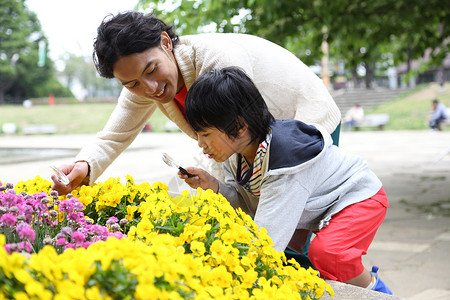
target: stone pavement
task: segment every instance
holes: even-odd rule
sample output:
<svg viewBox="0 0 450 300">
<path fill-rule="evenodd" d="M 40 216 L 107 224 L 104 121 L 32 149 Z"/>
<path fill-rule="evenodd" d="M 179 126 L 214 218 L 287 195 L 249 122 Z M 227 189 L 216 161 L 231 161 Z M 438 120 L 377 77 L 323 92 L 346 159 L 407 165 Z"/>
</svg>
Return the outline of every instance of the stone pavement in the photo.
<svg viewBox="0 0 450 300">
<path fill-rule="evenodd" d="M 396 298 L 413 300 L 424 299 L 450 299 L 450 183 L 450 136 L 450 132 L 414 131 L 341 132 L 340 148 L 347 152 L 361 156 L 367 160 L 370 166 L 383 182 L 390 204 L 385 221 L 381 226 L 363 262 L 369 269 L 373 264 L 380 267 L 380 275 L 397 297 L 388 297 L 378 293 L 368 293 L 363 289 L 337 283 L 333 283 L 337 299 L 391 299 Z M 123 177 L 127 174 L 132 175 L 136 182 L 145 182 L 163 181 L 169 184 L 170 191 L 177 193 L 189 187 L 176 178 L 176 170 L 170 168 L 163 163 L 160 157 L 162 152 L 167 152 L 180 164 L 184 166 L 196 165 L 205 166 L 206 160 L 193 140 L 180 133 L 141 133 L 135 141 L 105 172 L 98 180 L 103 182 L 110 177 Z M 94 135 L 78 135 L 72 136 L 43 135 L 39 136 L 0 136 L 0 150 L 7 148 L 15 148 L 68 149 L 60 155 L 54 150 L 43 151 L 53 156 L 49 158 L 30 155 L 11 159 L 0 157 L 0 180 L 13 183 L 33 178 L 38 175 L 46 179 L 50 179 L 51 171 L 49 165 L 58 165 L 73 161 L 73 154 L 86 143 L 93 140 Z"/>
</svg>

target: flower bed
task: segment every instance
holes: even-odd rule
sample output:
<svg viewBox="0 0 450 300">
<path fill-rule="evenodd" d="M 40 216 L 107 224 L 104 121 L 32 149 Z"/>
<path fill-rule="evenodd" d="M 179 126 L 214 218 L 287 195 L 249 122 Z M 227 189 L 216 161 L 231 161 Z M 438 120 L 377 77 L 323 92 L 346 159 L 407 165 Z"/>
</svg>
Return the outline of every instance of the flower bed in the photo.
<svg viewBox="0 0 450 300">
<path fill-rule="evenodd" d="M 221 195 L 199 189 L 191 196 L 186 190 L 181 196 L 171 197 L 166 184 L 158 182 L 151 185 L 147 183 L 135 184 L 132 177 L 127 174 L 125 184 L 120 183 L 118 179 L 111 178 L 103 183 L 81 187 L 65 197 L 59 197 L 51 188 L 51 183 L 39 177 L 16 185 L 0 184 L 0 298 L 45 299 L 64 297 L 72 299 L 148 299 L 150 294 L 152 299 L 320 299 L 325 292 L 333 294 L 331 287 L 318 277 L 316 271 L 303 269 L 293 260 L 286 262 L 283 252 L 276 252 L 272 246 L 272 242 L 264 228 L 258 228 L 251 218 L 239 209 L 234 210 Z"/>
</svg>

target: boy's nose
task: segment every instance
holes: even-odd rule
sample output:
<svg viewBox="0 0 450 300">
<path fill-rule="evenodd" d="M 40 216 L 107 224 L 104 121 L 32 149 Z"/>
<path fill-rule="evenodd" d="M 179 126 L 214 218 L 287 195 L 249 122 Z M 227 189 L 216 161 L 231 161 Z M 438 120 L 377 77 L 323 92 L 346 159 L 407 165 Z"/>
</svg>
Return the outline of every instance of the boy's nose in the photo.
<svg viewBox="0 0 450 300">
<path fill-rule="evenodd" d="M 201 148 L 206 148 L 206 145 L 203 140 L 201 136 L 199 134 L 198 136 L 198 146 Z"/>
</svg>

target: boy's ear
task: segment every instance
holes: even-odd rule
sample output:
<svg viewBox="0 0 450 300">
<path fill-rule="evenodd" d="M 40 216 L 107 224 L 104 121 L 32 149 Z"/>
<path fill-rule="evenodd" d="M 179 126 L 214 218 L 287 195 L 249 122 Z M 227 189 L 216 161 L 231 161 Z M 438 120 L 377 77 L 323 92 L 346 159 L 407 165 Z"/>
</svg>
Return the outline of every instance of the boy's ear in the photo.
<svg viewBox="0 0 450 300">
<path fill-rule="evenodd" d="M 248 124 L 245 121 L 241 120 L 240 119 L 241 123 L 240 121 L 241 128 L 238 131 L 238 136 L 241 137 L 245 134 L 248 128 Z"/>
</svg>

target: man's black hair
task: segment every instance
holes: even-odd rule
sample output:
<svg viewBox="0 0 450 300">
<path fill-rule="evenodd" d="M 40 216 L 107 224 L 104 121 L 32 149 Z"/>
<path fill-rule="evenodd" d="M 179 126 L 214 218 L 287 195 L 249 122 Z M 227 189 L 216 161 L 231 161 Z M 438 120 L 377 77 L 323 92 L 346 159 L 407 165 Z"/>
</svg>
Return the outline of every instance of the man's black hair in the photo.
<svg viewBox="0 0 450 300">
<path fill-rule="evenodd" d="M 140 12 L 128 11 L 114 15 L 108 15 L 102 22 L 97 30 L 97 36 L 94 42 L 93 60 L 96 68 L 100 76 L 107 78 L 114 78 L 113 66 L 121 57 L 137 53 L 143 52 L 151 48 L 160 47 L 161 33 L 166 32 L 172 40 L 173 48 L 178 43 L 179 39 L 175 33 L 173 25 L 167 25 L 153 14 L 144 14 Z"/>
<path fill-rule="evenodd" d="M 263 141 L 267 135 L 270 124 L 274 119 L 267 106 L 262 96 L 250 78 L 240 69 L 236 67 L 227 67 L 220 70 L 216 69 L 199 76 L 187 93 L 185 104 L 185 111 L 188 122 L 195 131 L 201 131 L 207 128 L 215 127 L 224 132 L 231 138 L 237 138 L 239 130 L 245 126 L 244 121 L 247 125 L 251 135 L 251 139 L 250 143 Z"/>
</svg>

